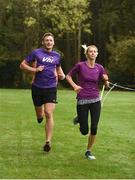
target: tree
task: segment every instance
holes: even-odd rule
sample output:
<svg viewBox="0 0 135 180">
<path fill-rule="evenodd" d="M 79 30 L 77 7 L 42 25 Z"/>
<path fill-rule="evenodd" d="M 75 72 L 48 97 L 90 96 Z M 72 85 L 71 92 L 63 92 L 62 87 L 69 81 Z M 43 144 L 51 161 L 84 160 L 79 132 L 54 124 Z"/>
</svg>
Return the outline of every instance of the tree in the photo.
<svg viewBox="0 0 135 180">
<path fill-rule="evenodd" d="M 108 48 L 110 53 L 110 59 L 108 67 L 112 78 L 113 80 L 119 82 L 117 81 L 122 81 L 122 83 L 124 83 L 135 84 L 135 61 L 134 63 L 135 55 L 135 38 L 130 36 L 131 37 L 119 38 L 119 41 L 112 39 L 110 44 L 108 44 Z"/>
<path fill-rule="evenodd" d="M 89 11 L 88 10 L 89 5 L 89 1 L 85 0 L 62 0 L 64 1 L 58 0 L 50 0 L 48 4 L 44 4 L 43 9 L 43 14 L 47 17 L 51 24 L 54 32 L 58 35 L 59 38 L 63 37 L 63 38 L 67 39 L 67 50 L 66 54 L 68 58 L 68 62 L 72 59 L 73 55 L 72 56 L 69 54 L 74 53 L 76 55 L 73 59 L 80 60 L 80 54 L 81 40 L 81 36 L 82 32 L 86 32 L 91 33 L 90 27 L 90 23 L 87 21 L 90 19 L 91 15 Z M 73 47 L 72 46 L 71 42 L 75 42 L 74 43 Z M 74 46 L 74 48 L 73 53 L 71 49 L 73 49 Z"/>
<path fill-rule="evenodd" d="M 134 36 L 135 32 L 135 22 L 133 17 L 135 16 L 135 1 L 131 0 L 93 0 L 90 5 L 90 9 L 92 12 L 92 24 L 91 24 L 93 36 L 92 37 L 93 42 L 98 45 L 101 57 L 101 62 L 102 64 L 107 66 L 108 62 L 108 55 L 109 57 L 108 51 L 106 45 L 110 42 L 110 38 L 112 37 L 116 40 L 119 39 L 119 36 Z"/>
</svg>

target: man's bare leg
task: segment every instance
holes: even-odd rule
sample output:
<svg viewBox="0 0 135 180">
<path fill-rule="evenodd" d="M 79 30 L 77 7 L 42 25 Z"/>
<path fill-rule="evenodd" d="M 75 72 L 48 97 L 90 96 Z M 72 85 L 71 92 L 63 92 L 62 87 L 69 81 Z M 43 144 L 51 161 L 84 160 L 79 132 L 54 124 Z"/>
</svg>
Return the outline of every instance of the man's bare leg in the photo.
<svg viewBox="0 0 135 180">
<path fill-rule="evenodd" d="M 51 148 L 51 142 L 53 130 L 54 124 L 53 113 L 55 109 L 55 104 L 53 103 L 46 103 L 44 106 L 44 113 L 46 118 L 45 129 L 45 135 L 46 143 L 44 147 L 44 150 L 48 152 Z"/>
<path fill-rule="evenodd" d="M 43 105 L 41 106 L 35 106 L 35 110 L 37 118 L 38 123 L 41 123 L 43 121 L 44 113 L 44 106 Z"/>
</svg>

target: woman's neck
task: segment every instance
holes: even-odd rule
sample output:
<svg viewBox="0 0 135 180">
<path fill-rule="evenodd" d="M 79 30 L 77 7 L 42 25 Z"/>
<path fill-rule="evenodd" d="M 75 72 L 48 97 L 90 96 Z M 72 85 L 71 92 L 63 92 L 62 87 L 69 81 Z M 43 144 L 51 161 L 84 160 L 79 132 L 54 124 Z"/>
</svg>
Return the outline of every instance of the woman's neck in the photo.
<svg viewBox="0 0 135 180">
<path fill-rule="evenodd" d="M 91 60 L 87 60 L 86 62 L 89 67 L 94 68 L 95 64 L 95 61 Z"/>
</svg>

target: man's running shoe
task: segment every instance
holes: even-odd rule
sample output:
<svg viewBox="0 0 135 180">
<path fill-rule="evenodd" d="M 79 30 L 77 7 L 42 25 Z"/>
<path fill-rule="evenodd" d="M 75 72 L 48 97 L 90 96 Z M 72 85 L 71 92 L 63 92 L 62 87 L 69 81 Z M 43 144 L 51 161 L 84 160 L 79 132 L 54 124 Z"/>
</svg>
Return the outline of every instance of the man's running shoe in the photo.
<svg viewBox="0 0 135 180">
<path fill-rule="evenodd" d="M 43 121 L 43 117 L 41 118 L 37 118 L 38 123 L 41 123 Z"/>
<path fill-rule="evenodd" d="M 49 152 L 51 150 L 51 146 L 49 141 L 47 141 L 43 148 L 43 149 L 45 152 Z"/>
<path fill-rule="evenodd" d="M 77 115 L 73 120 L 73 124 L 75 125 L 79 123 Z"/>
<path fill-rule="evenodd" d="M 93 154 L 89 151 L 86 151 L 85 156 L 87 159 L 94 160 L 96 159 L 94 155 L 91 155 Z"/>
</svg>

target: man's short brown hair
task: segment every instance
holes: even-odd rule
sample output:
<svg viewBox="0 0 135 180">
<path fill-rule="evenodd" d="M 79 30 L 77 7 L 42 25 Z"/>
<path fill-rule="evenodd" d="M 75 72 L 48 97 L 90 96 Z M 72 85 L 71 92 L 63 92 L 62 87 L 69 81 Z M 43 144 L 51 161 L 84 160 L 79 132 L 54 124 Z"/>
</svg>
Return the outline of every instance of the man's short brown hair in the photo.
<svg viewBox="0 0 135 180">
<path fill-rule="evenodd" d="M 42 39 L 43 41 L 45 37 L 48 36 L 52 36 L 54 39 L 54 35 L 52 33 L 48 32 L 49 33 L 45 33 L 42 37 Z"/>
</svg>

